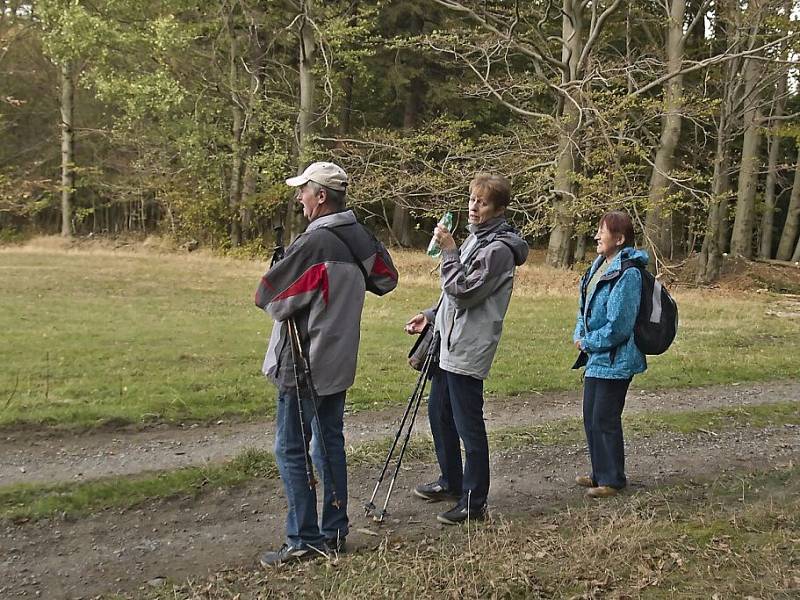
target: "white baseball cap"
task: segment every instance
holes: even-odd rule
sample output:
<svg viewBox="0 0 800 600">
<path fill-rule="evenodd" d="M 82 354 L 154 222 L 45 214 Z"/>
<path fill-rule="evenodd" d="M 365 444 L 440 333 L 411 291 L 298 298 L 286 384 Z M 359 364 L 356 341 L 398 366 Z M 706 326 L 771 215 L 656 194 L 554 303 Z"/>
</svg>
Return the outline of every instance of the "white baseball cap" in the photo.
<svg viewBox="0 0 800 600">
<path fill-rule="evenodd" d="M 311 181 L 328 188 L 338 191 L 345 191 L 348 184 L 348 177 L 346 173 L 342 168 L 335 164 L 330 162 L 314 162 L 305 169 L 302 174 L 285 180 L 286 184 L 293 187 L 300 187 Z"/>
</svg>

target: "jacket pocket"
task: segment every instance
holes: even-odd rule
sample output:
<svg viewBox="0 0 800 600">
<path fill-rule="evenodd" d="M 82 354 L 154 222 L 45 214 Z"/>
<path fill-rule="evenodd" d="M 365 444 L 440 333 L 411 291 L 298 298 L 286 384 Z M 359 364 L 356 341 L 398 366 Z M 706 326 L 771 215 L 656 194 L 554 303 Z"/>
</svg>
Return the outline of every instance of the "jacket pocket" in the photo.
<svg viewBox="0 0 800 600">
<path fill-rule="evenodd" d="M 612 364 L 611 357 L 611 351 L 604 351 L 596 353 L 590 353 L 588 361 L 588 366 L 602 367 L 607 368 L 611 368 Z"/>
</svg>

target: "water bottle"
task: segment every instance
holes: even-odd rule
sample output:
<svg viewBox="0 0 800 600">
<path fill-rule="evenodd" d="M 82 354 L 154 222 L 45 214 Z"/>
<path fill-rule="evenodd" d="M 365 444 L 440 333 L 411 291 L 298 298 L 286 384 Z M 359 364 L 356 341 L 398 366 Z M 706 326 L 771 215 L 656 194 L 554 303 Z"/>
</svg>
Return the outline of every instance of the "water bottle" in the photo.
<svg viewBox="0 0 800 600">
<path fill-rule="evenodd" d="M 432 257 L 435 258 L 439 257 L 441 253 L 441 248 L 436 242 L 435 237 L 431 239 L 431 240 L 427 249 L 427 254 Z M 438 222 L 439 226 L 445 227 L 452 232 L 453 222 L 453 216 L 451 212 L 447 211 Z"/>
</svg>

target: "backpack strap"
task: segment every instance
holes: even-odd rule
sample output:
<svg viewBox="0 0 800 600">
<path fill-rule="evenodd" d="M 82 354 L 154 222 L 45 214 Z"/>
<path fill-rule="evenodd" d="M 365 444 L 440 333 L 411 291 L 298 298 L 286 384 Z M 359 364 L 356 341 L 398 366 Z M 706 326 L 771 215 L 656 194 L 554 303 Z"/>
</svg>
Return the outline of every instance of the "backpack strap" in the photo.
<svg viewBox="0 0 800 600">
<path fill-rule="evenodd" d="M 355 253 L 350 245 L 341 234 L 336 231 L 334 227 L 322 227 L 319 229 L 327 231 L 335 236 L 348 250 L 355 264 L 361 272 L 365 282 L 366 289 L 370 291 L 374 291 L 374 286 L 371 282 L 368 274 L 362 262 Z"/>
</svg>

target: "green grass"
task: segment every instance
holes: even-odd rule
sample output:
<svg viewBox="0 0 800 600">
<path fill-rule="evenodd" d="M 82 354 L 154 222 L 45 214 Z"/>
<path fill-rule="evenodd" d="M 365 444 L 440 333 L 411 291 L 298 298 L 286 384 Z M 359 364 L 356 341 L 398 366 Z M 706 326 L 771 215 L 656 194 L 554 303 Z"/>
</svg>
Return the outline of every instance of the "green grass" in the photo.
<svg viewBox="0 0 800 600">
<path fill-rule="evenodd" d="M 189 494 L 194 495 L 205 489 L 216 489 L 238 485 L 257 478 L 274 478 L 278 476 L 273 456 L 269 452 L 250 449 L 226 463 L 133 476 L 111 477 L 95 481 L 54 485 L 22 484 L 0 487 L 0 519 L 38 519 L 59 514 L 77 516 L 109 508 L 129 508 L 145 501 Z M 668 432 L 687 433 L 703 430 L 716 432 L 746 427 L 780 426 L 786 424 L 800 424 L 800 404 L 790 402 L 759 405 L 742 409 L 722 409 L 684 413 L 651 413 L 637 414 L 624 420 L 627 439 Z M 499 429 L 488 433 L 492 450 L 521 449 L 537 446 L 558 446 L 583 441 L 583 428 L 579 419 L 563 419 L 542 425 Z M 348 450 L 349 466 L 379 466 L 383 464 L 394 436 L 363 443 Z M 432 441 L 428 436 L 416 435 L 410 438 L 404 463 L 432 460 L 434 453 Z"/>
<path fill-rule="evenodd" d="M 259 374 L 271 322 L 251 302 L 263 266 L 258 263 L 211 258 L 82 252 L 71 253 L 0 250 L 0 329 L 4 332 L 0 352 L 0 426 L 27 424 L 86 428 L 106 424 L 197 421 L 264 417 L 273 413 L 275 391 Z M 693 292 L 679 297 L 682 323 L 678 339 L 668 354 L 650 359 L 651 369 L 635 381 L 639 388 L 696 386 L 734 381 L 772 380 L 796 375 L 796 356 L 800 354 L 800 322 L 766 315 L 768 296 L 729 297 L 718 294 Z M 513 298 L 498 355 L 485 391 L 491 396 L 580 388 L 579 374 L 569 369 L 575 354 L 570 342 L 576 299 L 570 292 L 574 275 L 533 267 Z M 417 267 L 408 278 L 404 269 L 399 289 L 382 299 L 367 295 L 357 379 L 349 394 L 350 409 L 361 410 L 405 402 L 416 378 L 404 362 L 411 339 L 402 332 L 402 324 L 417 310 L 433 303 L 437 295 L 433 280 Z M 553 292 L 549 279 L 558 280 Z"/>
<path fill-rule="evenodd" d="M 36 519 L 59 515 L 74 517 L 111 508 L 130 508 L 148 500 L 169 498 L 184 495 L 196 495 L 205 490 L 231 487 L 258 478 L 276 478 L 278 474 L 273 455 L 268 452 L 250 449 L 245 451 L 227 463 L 209 466 L 181 468 L 176 470 L 132 476 L 111 477 L 93 481 L 52 485 L 20 484 L 0 488 L 0 518 L 15 520 Z"/>
</svg>

